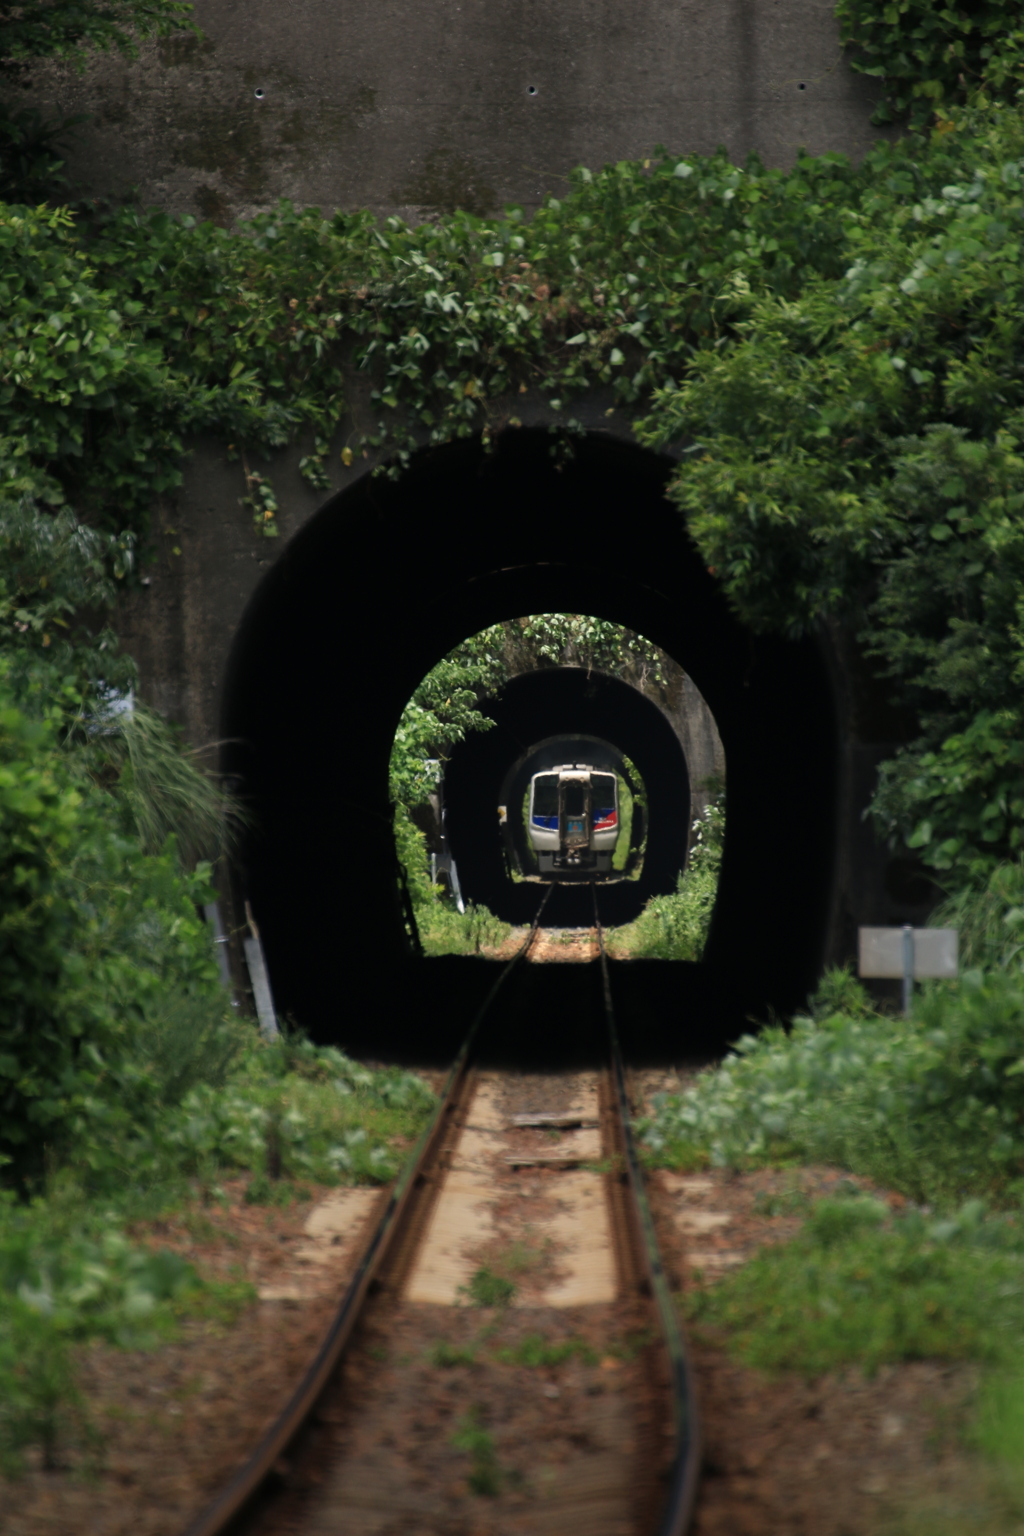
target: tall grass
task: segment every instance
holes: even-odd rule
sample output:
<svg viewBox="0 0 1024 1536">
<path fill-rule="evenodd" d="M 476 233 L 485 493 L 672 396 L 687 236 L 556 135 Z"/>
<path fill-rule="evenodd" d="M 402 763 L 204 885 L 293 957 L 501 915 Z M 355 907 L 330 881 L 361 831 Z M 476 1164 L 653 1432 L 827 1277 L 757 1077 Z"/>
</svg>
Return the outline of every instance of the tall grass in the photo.
<svg viewBox="0 0 1024 1536">
<path fill-rule="evenodd" d="M 420 940 L 427 955 L 478 954 L 487 948 L 499 946 L 511 931 L 510 925 L 495 916 L 486 906 L 468 903 L 464 913 L 459 913 L 449 895 L 430 883 L 425 836 L 414 824 L 407 807 L 397 804 L 394 825 L 397 857 L 404 871 Z"/>
<path fill-rule="evenodd" d="M 156 854 L 173 835 L 181 862 L 190 869 L 203 859 L 214 863 L 225 852 L 243 819 L 239 806 L 210 773 L 201 768 L 196 752 L 184 750 L 175 729 L 153 710 L 136 703 L 125 712 L 107 715 L 90 746 L 92 760 L 116 771 L 118 797 L 145 852 Z"/>
<path fill-rule="evenodd" d="M 1024 859 L 998 864 L 982 886 L 970 886 L 949 895 L 933 914 L 931 920 L 934 925 L 958 928 L 960 936 L 960 960 L 962 969 L 989 968 L 1007 969 L 1024 967 Z"/>
</svg>

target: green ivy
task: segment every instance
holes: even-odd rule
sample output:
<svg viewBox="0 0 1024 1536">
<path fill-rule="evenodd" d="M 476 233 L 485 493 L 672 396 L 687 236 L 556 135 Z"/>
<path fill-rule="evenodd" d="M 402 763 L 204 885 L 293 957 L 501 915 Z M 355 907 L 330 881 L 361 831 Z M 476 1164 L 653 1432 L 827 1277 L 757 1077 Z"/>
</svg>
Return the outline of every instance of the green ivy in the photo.
<svg viewBox="0 0 1024 1536">
<path fill-rule="evenodd" d="M 908 118 L 911 128 L 923 128 L 945 109 L 971 101 L 982 107 L 996 100 L 1013 101 L 1024 82 L 1024 34 L 1019 0 L 972 0 L 971 5 L 943 5 L 940 0 L 839 0 L 836 11 L 844 44 L 854 49 L 849 61 L 853 69 L 882 81 L 887 95 L 871 120 L 877 124 Z"/>
<path fill-rule="evenodd" d="M 536 388 L 559 406 L 591 385 L 612 383 L 619 400 L 629 405 L 728 329 L 720 290 L 738 281 L 795 295 L 809 271 L 839 272 L 841 225 L 836 213 L 859 179 L 841 157 L 803 158 L 791 173 L 733 167 L 723 156 L 689 161 L 665 157 L 577 174 L 572 198 L 550 201 L 529 223 L 514 209 L 500 221 L 459 214 L 413 230 L 393 218 L 380 227 L 367 214 L 322 216 L 284 203 L 233 232 L 132 208 L 82 224 L 61 210 L 0 209 L 0 407 L 18 453 L 55 474 L 85 509 L 142 532 L 155 497 L 179 484 L 184 437 L 198 431 L 217 431 L 240 461 L 239 484 L 265 532 L 275 530 L 275 505 L 251 453 L 269 453 L 305 431 L 313 441 L 302 468 L 312 485 L 326 485 L 326 455 L 344 405 L 344 365 L 350 359 L 372 375 L 375 421 L 342 446 L 343 462 L 387 443 L 399 467 L 419 442 L 495 432 L 505 422 L 492 403 L 498 394 Z"/>
<path fill-rule="evenodd" d="M 193 5 L 176 0 L 27 0 L 22 5 L 5 7 L 0 19 L 0 72 L 14 76 L 39 58 L 59 58 L 82 70 L 94 52 L 116 51 L 129 58 L 137 57 L 139 39 L 153 36 L 164 37 L 183 31 L 198 35 L 198 28 L 190 21 Z"/>
<path fill-rule="evenodd" d="M 528 221 L 513 207 L 499 220 L 460 214 L 417 228 L 359 213 L 324 217 L 283 203 L 232 232 L 131 208 L 83 221 L 49 208 L 0 210 L 0 397 L 16 475 L 40 475 L 96 526 L 145 548 L 149 508 L 180 482 L 183 445 L 190 433 L 216 432 L 238 462 L 239 491 L 261 536 L 276 533 L 277 497 L 263 457 L 303 436 L 306 480 L 325 488 L 332 452 L 345 464 L 381 449 L 387 473 L 398 474 L 417 445 L 517 430 L 513 403 L 523 391 L 549 401 L 572 444 L 574 398 L 605 386 L 648 446 L 681 454 L 670 492 L 710 568 L 742 619 L 756 627 L 794 634 L 839 618 L 855 627 L 908 704 L 922 713 L 921 773 L 903 771 L 884 809 L 891 830 L 959 868 L 1010 852 L 1019 818 L 1012 757 L 966 776 L 943 743 L 995 741 L 975 719 L 1017 707 L 1007 692 L 1018 668 L 1016 446 L 1024 414 L 1020 233 L 1024 194 L 1024 127 L 1016 108 L 952 109 L 931 134 L 876 147 L 856 169 L 840 156 L 800 157 L 790 171 L 668 154 L 575 174 L 569 197 L 550 200 Z M 471 679 L 453 677 L 402 726 L 406 780 L 457 736 L 476 707 Z M 338 444 L 347 368 L 368 374 L 374 416 Z M 941 517 L 928 508 L 943 454 L 963 457 L 966 494 L 940 497 Z M 979 644 L 1000 660 L 954 698 L 949 679 Z M 908 604 L 910 591 L 926 596 L 933 583 L 957 602 Z"/>
</svg>

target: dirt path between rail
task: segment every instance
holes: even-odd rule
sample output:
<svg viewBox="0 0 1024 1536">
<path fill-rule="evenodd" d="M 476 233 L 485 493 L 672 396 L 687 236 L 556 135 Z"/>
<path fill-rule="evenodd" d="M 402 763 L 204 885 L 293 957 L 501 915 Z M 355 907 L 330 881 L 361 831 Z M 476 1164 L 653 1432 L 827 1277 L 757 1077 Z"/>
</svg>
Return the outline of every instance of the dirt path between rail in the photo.
<svg viewBox="0 0 1024 1536">
<path fill-rule="evenodd" d="M 311 1456 L 296 1473 L 296 1487 L 256 1526 L 259 1533 L 325 1536 L 343 1529 L 348 1535 L 484 1536 L 484 1532 L 630 1536 L 665 1440 L 658 1435 L 647 1365 L 647 1309 L 631 1288 L 622 1286 L 604 1172 L 592 1166 L 602 1155 L 597 1074 L 480 1073 L 449 1167 L 409 1269 L 373 1309 L 344 1367 L 342 1383 L 323 1409 Z M 574 1116 L 573 1128 L 516 1126 L 515 1114 Z"/>
<path fill-rule="evenodd" d="M 598 959 L 599 947 L 595 928 L 552 928 L 540 927 L 526 959 L 531 963 L 585 963 Z M 529 931 L 527 927 L 515 927 L 501 945 L 484 951 L 487 958 L 508 960 L 513 957 L 522 945 Z"/>
</svg>

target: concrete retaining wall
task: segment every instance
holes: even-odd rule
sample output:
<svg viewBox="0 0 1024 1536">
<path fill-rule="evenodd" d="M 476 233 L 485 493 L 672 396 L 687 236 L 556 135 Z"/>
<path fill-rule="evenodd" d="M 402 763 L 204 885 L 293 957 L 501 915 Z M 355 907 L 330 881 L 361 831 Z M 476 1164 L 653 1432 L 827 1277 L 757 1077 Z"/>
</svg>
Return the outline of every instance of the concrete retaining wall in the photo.
<svg viewBox="0 0 1024 1536">
<path fill-rule="evenodd" d="M 789 165 L 798 148 L 861 155 L 877 134 L 868 126 L 878 87 L 850 70 L 842 54 L 831 0 L 629 0 L 287 0 L 197 0 L 194 13 L 206 36 L 147 45 L 137 63 L 103 57 L 81 75 L 49 67 L 37 76 L 34 92 L 62 112 L 95 114 L 69 157 L 70 171 L 88 194 L 119 195 L 134 184 L 143 203 L 222 222 L 266 208 L 282 196 L 327 210 L 363 208 L 416 220 L 457 206 L 488 214 L 513 201 L 533 210 L 547 193 L 562 194 L 571 168 L 649 155 L 659 142 L 680 153 L 711 153 L 721 144 L 737 162 L 754 149 L 771 165 Z"/>
</svg>

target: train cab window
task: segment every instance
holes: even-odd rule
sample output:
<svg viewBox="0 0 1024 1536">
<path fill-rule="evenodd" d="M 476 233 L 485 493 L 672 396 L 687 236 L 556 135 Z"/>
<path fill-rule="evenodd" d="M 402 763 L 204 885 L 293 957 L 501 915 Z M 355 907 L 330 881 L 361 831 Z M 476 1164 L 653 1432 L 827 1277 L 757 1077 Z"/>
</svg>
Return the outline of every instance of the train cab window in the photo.
<svg viewBox="0 0 1024 1536">
<path fill-rule="evenodd" d="M 591 813 L 594 826 L 610 827 L 616 825 L 616 781 L 614 775 L 593 773 L 591 777 Z"/>
<path fill-rule="evenodd" d="M 583 781 L 577 780 L 570 780 L 564 783 L 564 814 L 568 817 L 582 817 L 585 813 L 585 785 Z"/>
<path fill-rule="evenodd" d="M 559 811 L 558 798 L 558 774 L 545 774 L 536 776 L 533 782 L 532 821 L 541 826 L 553 829 L 557 828 Z"/>
</svg>

